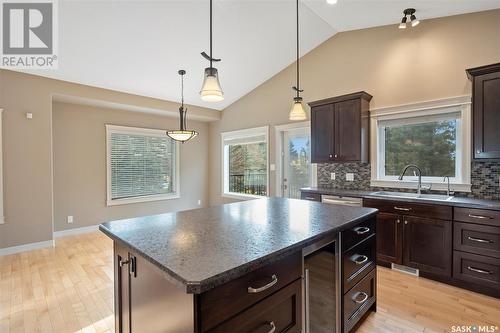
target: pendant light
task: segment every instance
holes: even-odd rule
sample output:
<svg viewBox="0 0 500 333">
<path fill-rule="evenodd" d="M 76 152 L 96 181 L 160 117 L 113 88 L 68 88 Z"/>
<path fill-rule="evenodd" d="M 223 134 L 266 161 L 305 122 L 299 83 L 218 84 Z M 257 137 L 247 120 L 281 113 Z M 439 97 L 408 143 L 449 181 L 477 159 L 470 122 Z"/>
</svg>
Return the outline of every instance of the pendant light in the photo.
<svg viewBox="0 0 500 333">
<path fill-rule="evenodd" d="M 183 95 L 184 87 L 184 76 L 187 72 L 184 70 L 179 70 L 178 73 L 181 77 L 181 105 L 179 109 L 180 117 L 180 130 L 173 130 L 167 131 L 167 135 L 174 140 L 178 141 L 183 143 L 197 136 L 198 132 L 191 130 L 186 130 L 186 120 L 187 110 L 184 106 L 184 99 Z"/>
<path fill-rule="evenodd" d="M 213 62 L 218 62 L 222 59 L 216 59 L 212 57 L 213 40 L 212 35 L 212 0 L 210 0 L 210 55 L 208 55 L 204 52 L 201 53 L 202 56 L 210 62 L 210 67 L 204 69 L 204 79 L 202 87 L 200 92 L 201 100 L 209 102 L 218 102 L 224 100 L 223 92 L 221 88 L 218 76 L 218 70 L 213 67 Z"/>
<path fill-rule="evenodd" d="M 292 121 L 301 121 L 307 119 L 307 114 L 304 108 L 303 100 L 299 93 L 304 91 L 300 89 L 299 82 L 299 0 L 296 0 L 296 43 L 297 47 L 296 54 L 296 86 L 292 87 L 293 90 L 296 91 L 296 95 L 293 100 L 294 100 L 292 107 L 289 114 L 289 119 Z"/>
</svg>

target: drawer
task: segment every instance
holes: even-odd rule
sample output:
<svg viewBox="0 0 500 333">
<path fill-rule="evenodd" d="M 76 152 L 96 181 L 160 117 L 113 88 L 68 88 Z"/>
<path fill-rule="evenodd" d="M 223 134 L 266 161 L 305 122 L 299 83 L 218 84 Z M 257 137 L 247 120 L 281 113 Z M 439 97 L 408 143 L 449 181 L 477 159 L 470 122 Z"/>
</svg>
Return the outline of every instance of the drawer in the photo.
<svg viewBox="0 0 500 333">
<path fill-rule="evenodd" d="M 300 333 L 302 328 L 302 303 L 301 278 L 267 298 L 229 320 L 207 332 L 214 333 L 225 333 L 230 332 L 247 333 L 260 332 L 265 333 L 270 332 L 279 333 L 283 332 L 292 333 Z"/>
<path fill-rule="evenodd" d="M 375 234 L 376 230 L 376 218 L 374 217 L 359 223 L 355 226 L 342 232 L 342 250 L 344 251 L 349 249 L 359 243 Z"/>
<path fill-rule="evenodd" d="M 374 303 L 376 299 L 376 270 L 373 270 L 367 275 L 347 293 L 344 296 L 344 322 L 345 332 L 349 332 L 350 330 L 369 309 Z"/>
<path fill-rule="evenodd" d="M 425 204 L 401 201 L 395 201 L 375 199 L 364 199 L 363 206 L 366 207 L 377 208 L 381 212 L 403 215 L 440 219 L 447 220 L 452 220 L 453 210 L 452 206 L 447 206 L 432 204 Z"/>
<path fill-rule="evenodd" d="M 500 226 L 500 211 L 487 210 L 481 209 L 457 208 L 454 209 L 455 220 L 457 221 L 474 223 L 479 224 L 496 226 Z"/>
<path fill-rule="evenodd" d="M 454 222 L 454 249 L 456 250 L 500 258 L 500 227 L 497 227 L 482 225 L 467 223 Z"/>
<path fill-rule="evenodd" d="M 321 202 L 321 194 L 317 193 L 303 192 L 301 192 L 301 199 L 306 200 L 312 201 Z"/>
<path fill-rule="evenodd" d="M 302 254 L 299 252 L 280 260 L 249 273 L 242 277 L 210 290 L 200 295 L 200 308 L 203 315 L 200 320 L 202 331 L 207 331 L 224 321 L 233 316 L 294 281 L 302 277 Z"/>
<path fill-rule="evenodd" d="M 500 289 L 500 259 L 456 251 L 454 251 L 454 278 L 458 280 L 474 283 L 482 286 L 483 287 L 487 287 L 494 288 L 498 290 Z"/>
<path fill-rule="evenodd" d="M 376 239 L 374 234 L 372 236 L 343 254 L 343 269 L 344 289 L 344 293 L 350 289 L 364 277 L 369 272 L 376 267 Z"/>
</svg>

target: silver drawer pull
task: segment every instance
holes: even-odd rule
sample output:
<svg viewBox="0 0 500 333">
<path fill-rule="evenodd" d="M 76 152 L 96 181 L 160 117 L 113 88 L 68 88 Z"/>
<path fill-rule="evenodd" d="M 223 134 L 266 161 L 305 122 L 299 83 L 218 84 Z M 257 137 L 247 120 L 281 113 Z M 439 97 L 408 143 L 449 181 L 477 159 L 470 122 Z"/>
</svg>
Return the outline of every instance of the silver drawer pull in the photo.
<svg viewBox="0 0 500 333">
<path fill-rule="evenodd" d="M 312 197 L 307 197 L 306 195 L 305 199 L 310 200 L 316 200 L 316 198 Z"/>
<path fill-rule="evenodd" d="M 352 301 L 358 304 L 361 304 L 365 302 L 368 298 L 369 297 L 367 293 L 363 292 L 358 292 L 352 297 Z M 362 299 L 358 300 L 358 296 L 360 296 L 363 295 L 363 297 Z"/>
<path fill-rule="evenodd" d="M 469 236 L 468 235 L 468 240 L 481 243 L 486 243 L 490 244 L 495 242 L 492 240 L 477 238 Z"/>
<path fill-rule="evenodd" d="M 361 265 L 367 262 L 370 259 L 365 255 L 360 255 L 356 257 L 356 259 L 351 260 L 357 265 Z"/>
<path fill-rule="evenodd" d="M 276 327 L 274 322 L 272 321 L 267 324 L 272 328 L 267 332 L 270 333 L 274 333 L 276 331 Z"/>
<path fill-rule="evenodd" d="M 272 275 L 272 281 L 269 283 L 263 286 L 258 288 L 248 287 L 248 293 L 259 293 L 268 289 L 275 285 L 278 281 L 278 279 L 276 275 Z"/>
<path fill-rule="evenodd" d="M 357 227 L 352 230 L 354 231 L 359 235 L 365 234 L 369 232 L 370 232 L 370 228 L 366 227 Z"/>
<path fill-rule="evenodd" d="M 490 275 L 493 273 L 490 271 L 488 271 L 476 268 L 469 266 L 468 265 L 467 269 L 474 272 L 482 274 Z"/>
<path fill-rule="evenodd" d="M 395 211 L 396 210 L 408 212 L 411 211 L 411 208 L 406 208 L 395 206 L 394 207 Z"/>
<path fill-rule="evenodd" d="M 492 217 L 480 215 L 469 214 L 467 215 L 471 218 L 480 219 L 493 219 Z"/>
</svg>

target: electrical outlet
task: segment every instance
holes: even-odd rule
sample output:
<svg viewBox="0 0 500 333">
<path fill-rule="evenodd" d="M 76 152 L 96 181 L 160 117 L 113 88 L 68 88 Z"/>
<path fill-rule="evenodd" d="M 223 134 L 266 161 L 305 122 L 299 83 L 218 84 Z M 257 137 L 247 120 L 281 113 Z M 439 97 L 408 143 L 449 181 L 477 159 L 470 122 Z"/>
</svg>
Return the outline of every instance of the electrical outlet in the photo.
<svg viewBox="0 0 500 333">
<path fill-rule="evenodd" d="M 332 172 L 331 175 L 331 180 L 335 180 L 336 178 L 336 173 Z"/>
<path fill-rule="evenodd" d="M 354 173 L 346 173 L 346 181 L 354 181 Z"/>
<path fill-rule="evenodd" d="M 69 223 L 69 224 L 73 223 L 74 219 L 73 220 L 73 216 L 67 216 L 67 223 Z"/>
<path fill-rule="evenodd" d="M 198 206 L 202 205 L 201 204 L 201 200 L 198 200 Z"/>
</svg>

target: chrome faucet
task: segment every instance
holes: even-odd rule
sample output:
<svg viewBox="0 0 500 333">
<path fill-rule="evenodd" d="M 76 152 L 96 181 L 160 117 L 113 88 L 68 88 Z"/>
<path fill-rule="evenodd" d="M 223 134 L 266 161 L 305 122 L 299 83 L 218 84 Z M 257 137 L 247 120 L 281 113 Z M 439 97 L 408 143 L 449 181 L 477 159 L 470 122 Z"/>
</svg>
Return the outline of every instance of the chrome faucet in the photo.
<svg viewBox="0 0 500 333">
<path fill-rule="evenodd" d="M 405 166 L 405 167 L 402 172 L 398 178 L 399 181 L 403 180 L 403 178 L 408 168 L 415 168 L 418 172 L 418 183 L 417 194 L 419 195 L 421 194 L 422 184 L 421 180 L 422 176 L 422 172 L 420 168 L 417 166 L 412 164 Z"/>
<path fill-rule="evenodd" d="M 450 178 L 449 176 L 445 176 L 443 179 L 443 181 L 446 181 L 447 179 L 447 195 L 448 197 L 453 194 L 455 194 L 451 191 L 450 186 Z"/>
</svg>

